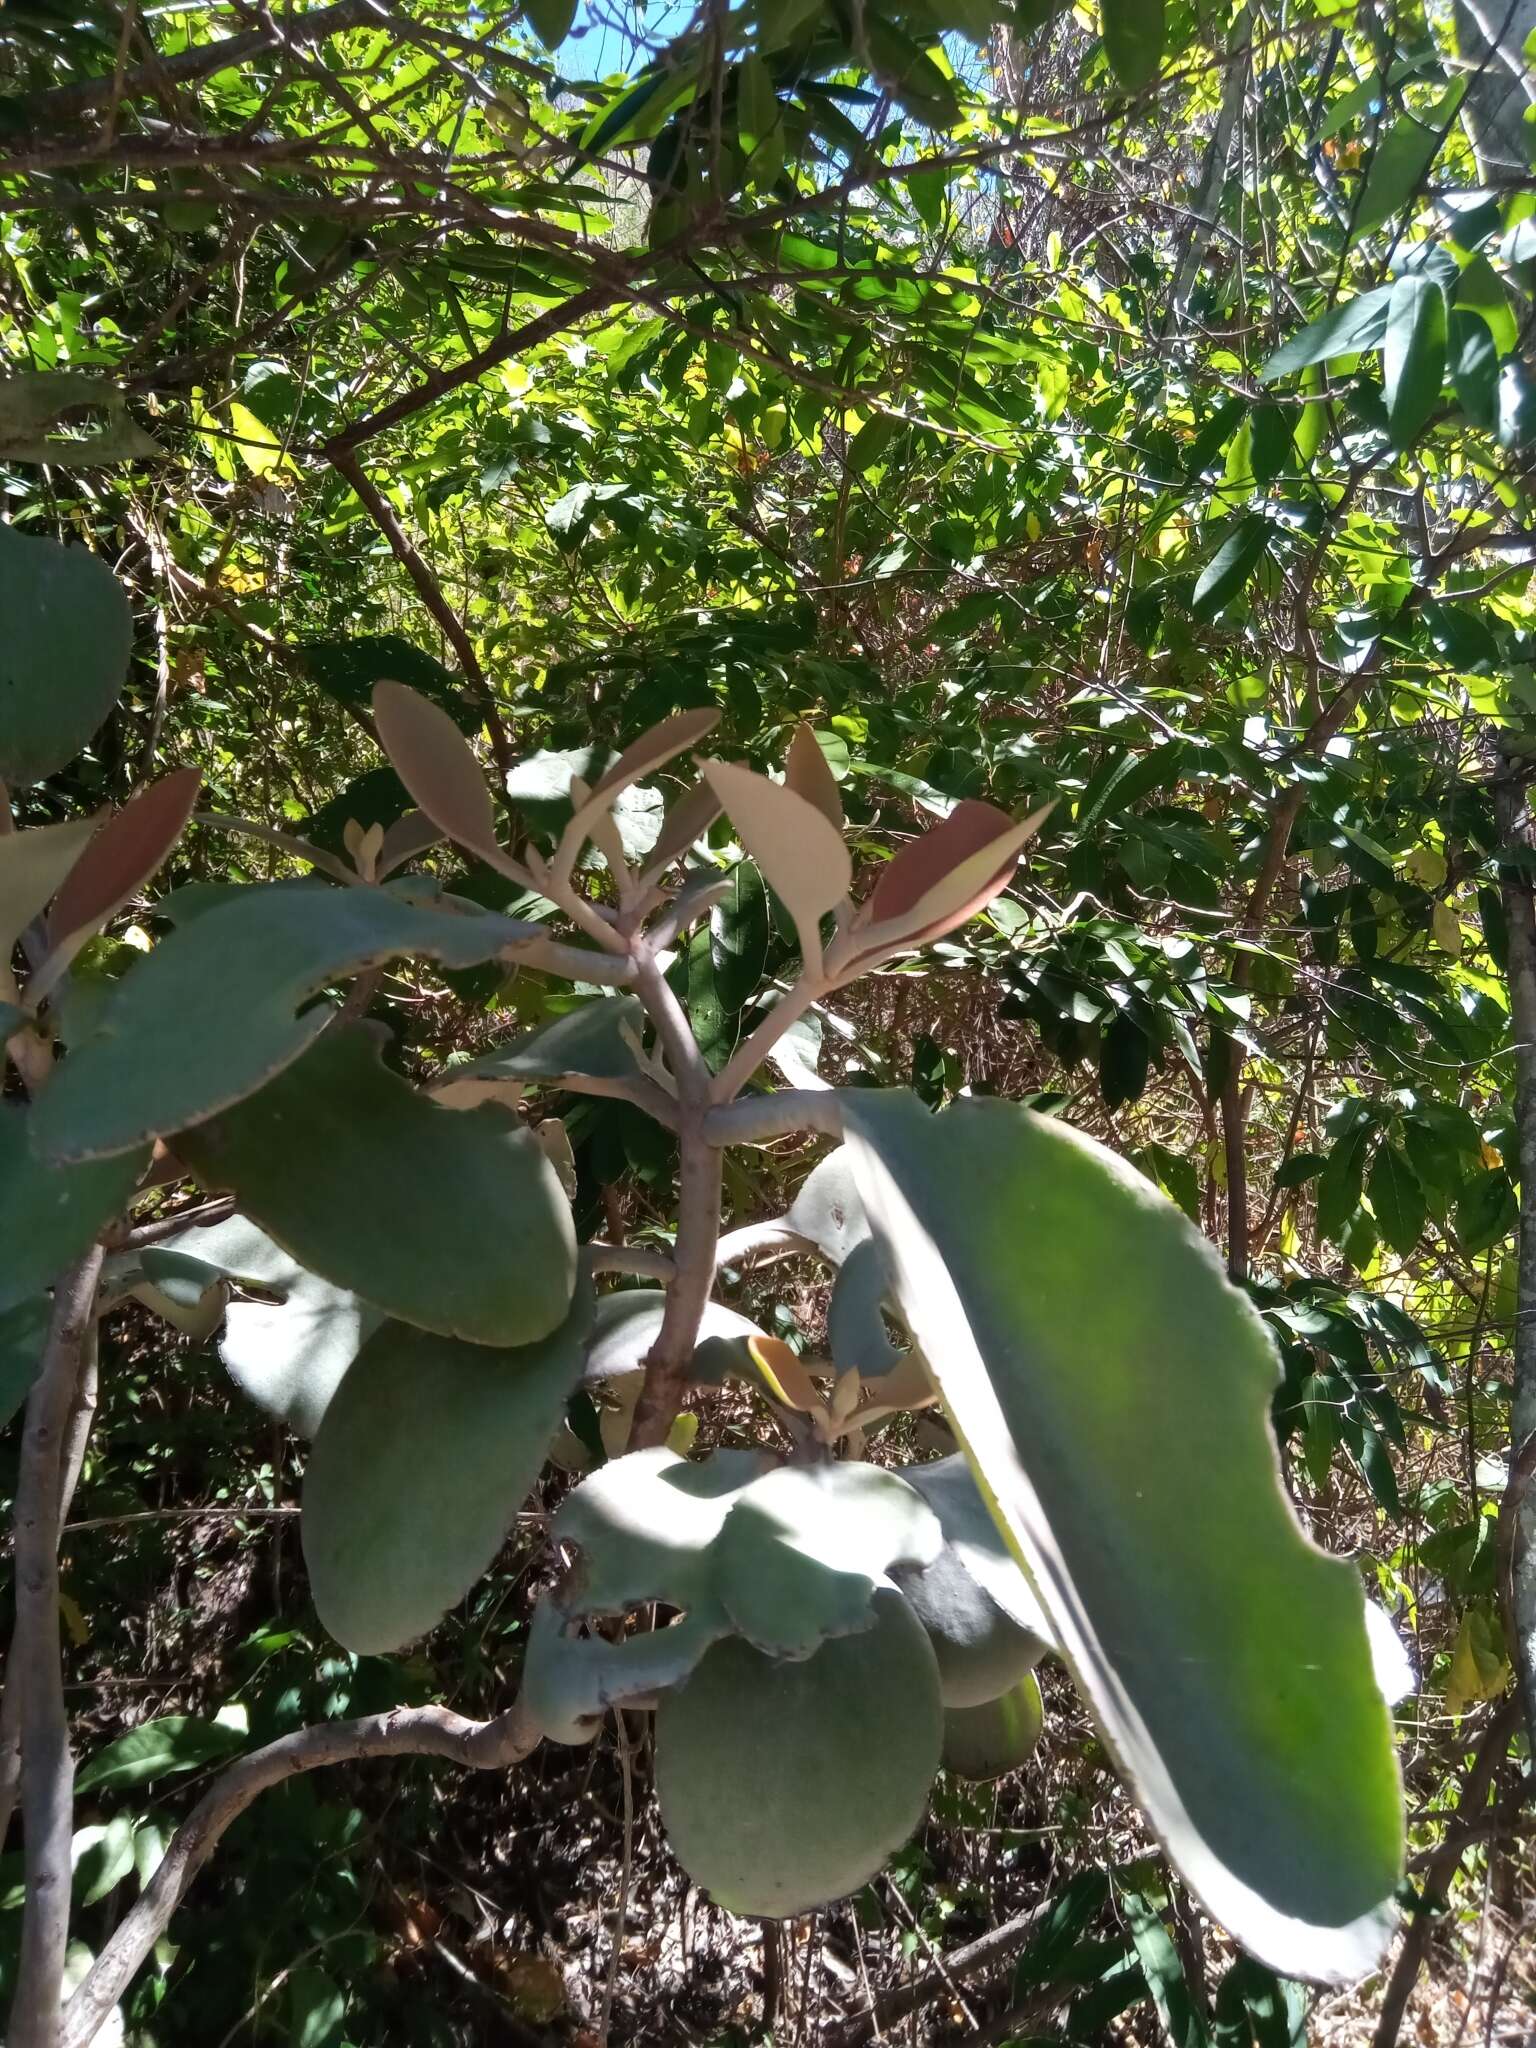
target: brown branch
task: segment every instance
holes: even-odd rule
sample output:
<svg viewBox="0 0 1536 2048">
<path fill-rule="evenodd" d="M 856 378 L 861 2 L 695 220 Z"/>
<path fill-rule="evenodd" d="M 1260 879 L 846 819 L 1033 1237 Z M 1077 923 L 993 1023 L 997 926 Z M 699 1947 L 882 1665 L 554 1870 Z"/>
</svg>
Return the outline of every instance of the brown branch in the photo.
<svg viewBox="0 0 1536 2048">
<path fill-rule="evenodd" d="M 1532 1468 L 1536 1461 L 1536 893 L 1528 863 L 1536 849 L 1536 827 L 1529 801 L 1530 763 L 1503 746 L 1494 794 L 1501 856 L 1500 886 L 1508 937 L 1507 974 L 1516 1081 L 1515 1102 L 1520 1189 L 1516 1318 L 1512 1340 L 1511 1454 L 1509 1476 L 1498 1529 L 1507 1627 L 1532 1748 L 1536 1754 L 1536 1489 Z"/>
<path fill-rule="evenodd" d="M 463 672 L 480 703 L 502 785 L 515 764 L 510 739 L 468 630 L 445 596 L 437 576 L 406 533 L 392 506 L 367 476 L 353 448 L 332 442 L 326 449 L 331 464 L 346 481 L 384 535 L 394 555 L 407 572 L 420 597 L 458 657 Z"/>
<path fill-rule="evenodd" d="M 473 1722 L 437 1705 L 307 1728 L 273 1742 L 225 1769 L 173 1837 L 153 1878 L 115 1932 L 65 2009 L 57 2048 L 87 2048 L 164 1931 L 191 1884 L 229 1827 L 264 1791 L 302 1773 L 333 1764 L 407 1755 L 440 1757 L 474 1769 L 507 1769 L 529 1755 L 541 1736 L 517 1706 L 489 1721 Z"/>
<path fill-rule="evenodd" d="M 25 1900 L 20 1961 L 6 2038 L 10 2048 L 54 2048 L 69 1927 L 74 1774 L 63 1691 L 58 1562 L 62 1461 L 88 1336 L 91 1331 L 103 1252 L 95 1245 L 59 1280 L 41 1369 L 28 1400 L 15 1507 L 16 1618 L 6 1690 L 17 1689 L 22 1768 Z"/>
<path fill-rule="evenodd" d="M 1433 1908 L 1446 1906 L 1450 1887 L 1467 1844 L 1453 1832 L 1437 1852 L 1425 1874 L 1419 1906 L 1405 1930 L 1403 1944 L 1384 1992 L 1372 2048 L 1395 2048 L 1404 2016 L 1428 1950 L 1434 1926 Z M 1505 1701 L 1485 1728 L 1464 1777 L 1456 1808 L 1458 1818 L 1481 1811 L 1494 1776 L 1507 1751 L 1509 1740 L 1521 1715 L 1518 1691 Z"/>
<path fill-rule="evenodd" d="M 952 1991 L 953 1984 L 981 1977 L 1024 1947 L 1049 1910 L 1049 1901 L 1034 1905 L 969 1944 L 944 1955 L 939 1965 L 912 1981 L 881 1993 L 872 2010 L 857 2016 L 828 2031 L 824 2048 L 859 2048 L 880 2033 Z M 1027 2001 L 1027 2012 L 1036 2020 L 1064 2000 L 1071 1987 L 1042 1987 Z"/>
</svg>

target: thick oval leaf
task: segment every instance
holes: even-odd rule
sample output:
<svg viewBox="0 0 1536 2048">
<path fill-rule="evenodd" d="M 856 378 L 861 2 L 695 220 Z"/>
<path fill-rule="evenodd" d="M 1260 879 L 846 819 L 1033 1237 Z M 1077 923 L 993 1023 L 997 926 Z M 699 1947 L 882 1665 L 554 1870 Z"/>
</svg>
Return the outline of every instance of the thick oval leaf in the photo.
<svg viewBox="0 0 1536 2048">
<path fill-rule="evenodd" d="M 1038 1679 L 1031 1671 L 1002 1696 L 974 1706 L 948 1707 L 945 1715 L 942 1760 L 944 1769 L 969 1781 L 991 1781 L 1022 1767 L 1034 1751 L 1043 1728 L 1043 1704 Z"/>
<path fill-rule="evenodd" d="M 498 1105 L 457 1112 L 434 1104 L 384 1067 L 380 1040 L 367 1026 L 325 1032 L 304 1056 L 249 1099 L 180 1135 L 176 1147 L 207 1187 L 235 1191 L 241 1208 L 309 1270 L 406 1322 L 484 1345 L 528 1344 L 546 1336 L 566 1319 L 575 1281 L 575 1241 L 570 1209 L 548 1157 L 533 1135 Z"/>
<path fill-rule="evenodd" d="M 818 920 L 846 898 L 852 879 L 851 859 L 841 834 L 817 807 L 786 786 L 777 784 L 739 764 L 710 761 L 702 764 L 702 773 L 728 813 L 744 845 L 792 916 L 807 959 L 819 959 Z"/>
<path fill-rule="evenodd" d="M 97 818 L 83 818 L 54 825 L 0 835 L 0 957 L 7 961 L 20 935 L 60 888 L 98 824 Z"/>
<path fill-rule="evenodd" d="M 1419 272 L 1402 276 L 1393 286 L 1383 346 L 1384 387 L 1392 447 L 1405 450 L 1417 439 L 1438 403 L 1446 369 L 1447 309 L 1444 291 L 1436 280 Z"/>
<path fill-rule="evenodd" d="M 575 1315 L 541 1344 L 512 1351 L 467 1344 L 389 1323 L 364 1346 L 330 1403 L 310 1457 L 303 1493 L 302 1538 L 313 1598 L 323 1624 L 342 1645 L 362 1655 L 392 1651 L 428 1632 L 489 1566 L 538 1474 L 581 1368 L 584 1315 Z"/>
<path fill-rule="evenodd" d="M 1129 90 L 1139 90 L 1155 78 L 1166 46 L 1165 0 L 1101 0 L 1105 50 L 1117 81 Z"/>
<path fill-rule="evenodd" d="M 451 840 L 498 868 L 504 857 L 497 835 L 489 789 L 475 756 L 449 715 L 407 685 L 385 679 L 374 686 L 372 702 L 377 731 L 391 762 L 414 802 Z"/>
<path fill-rule="evenodd" d="M 148 1159 L 146 1148 L 81 1165 L 55 1166 L 37 1157 L 33 1142 L 37 1109 L 0 1104 L 0 1294 L 0 1312 L 13 1308 L 52 1285 L 67 1266 L 87 1250 L 105 1224 L 123 1210 Z"/>
<path fill-rule="evenodd" d="M 852 1091 L 844 1097 L 849 1149 L 871 1220 L 891 1259 L 903 1315 L 923 1349 L 982 1485 L 1041 1601 L 1053 1635 L 1179 1870 L 1215 1917 L 1272 1967 L 1303 1977 L 1347 1979 L 1371 1968 L 1389 1936 L 1403 1847 L 1402 1803 L 1387 1711 L 1373 1680 L 1361 1585 L 1351 1566 L 1321 1555 L 1300 1531 L 1282 1491 L 1267 1417 L 1279 1366 L 1265 1327 L 1187 1220 L 1127 1164 L 1062 1126 L 1001 1101 L 962 1102 L 934 1118 L 910 1095 Z"/>
<path fill-rule="evenodd" d="M 773 1660 L 734 1638 L 709 1648 L 684 1685 L 664 1695 L 656 1716 L 657 1792 L 671 1846 L 691 1876 L 718 1904 L 735 1913 L 784 1918 L 857 1890 L 909 1837 L 921 1819 L 941 1752 L 942 1721 L 937 1674 L 927 1636 L 898 1593 L 877 1592 L 874 1623 L 861 1633 L 833 1639 L 804 1661 Z"/>
<path fill-rule="evenodd" d="M 713 1581 L 737 1630 L 757 1648 L 779 1656 L 806 1657 L 822 1639 L 854 1633 L 869 1626 L 872 1599 L 897 1567 L 930 1565 L 942 1551 L 942 1530 L 927 1504 L 895 1475 L 862 1461 L 782 1468 L 757 1480 L 736 1499 L 713 1547 Z"/>
<path fill-rule="evenodd" d="M 810 1241 L 829 1263 L 839 1267 L 857 1246 L 870 1238 L 870 1226 L 858 1187 L 852 1159 L 846 1148 L 840 1145 L 820 1160 L 802 1184 L 784 1220 L 789 1229 Z"/>
<path fill-rule="evenodd" d="M 73 865 L 54 902 L 47 929 L 50 952 L 69 951 L 97 930 L 155 873 L 173 849 L 191 815 L 201 781 L 201 770 L 189 768 L 173 772 L 146 788 L 120 810 L 109 816 Z"/>
<path fill-rule="evenodd" d="M 640 1369 L 660 1332 L 667 1298 L 662 1289 L 634 1288 L 606 1295 L 597 1302 L 593 1332 L 588 1348 L 584 1377 L 589 1380 L 612 1379 Z M 701 1318 L 698 1342 L 690 1378 L 706 1384 L 720 1384 L 729 1371 L 749 1380 L 755 1376 L 745 1340 L 763 1335 L 756 1324 L 723 1304 L 707 1302 Z"/>
<path fill-rule="evenodd" d="M 247 1217 L 235 1215 L 217 1224 L 190 1229 L 166 1244 L 241 1290 L 228 1303 L 218 1348 L 222 1362 L 237 1386 L 256 1405 L 306 1439 L 315 1436 L 331 1396 L 358 1351 L 384 1320 L 381 1311 L 305 1269 Z"/>
<path fill-rule="evenodd" d="M 0 653 L 0 779 L 17 788 L 43 779 L 66 766 L 83 748 L 111 712 L 125 681 L 132 640 L 132 616 L 126 593 L 104 561 L 82 548 L 66 548 L 49 538 L 23 535 L 0 523 L 0 617 L 6 622 L 3 649 Z"/>
<path fill-rule="evenodd" d="M 330 1018 L 324 1007 L 296 1015 L 299 1006 L 328 983 L 411 952 L 460 968 L 476 965 L 537 934 L 537 929 L 483 911 L 425 909 L 380 889 L 298 882 L 250 888 L 174 930 L 114 991 L 95 1030 L 75 1046 L 38 1104 L 34 1143 L 52 1160 L 74 1160 L 111 1154 L 178 1131 L 243 1099 L 300 1055 Z"/>
<path fill-rule="evenodd" d="M 449 1068 L 447 1078 L 558 1082 L 567 1076 L 617 1080 L 631 1080 L 641 1072 L 634 1049 L 644 1030 L 645 1012 L 637 997 L 627 995 L 595 999 L 462 1065 Z"/>
</svg>

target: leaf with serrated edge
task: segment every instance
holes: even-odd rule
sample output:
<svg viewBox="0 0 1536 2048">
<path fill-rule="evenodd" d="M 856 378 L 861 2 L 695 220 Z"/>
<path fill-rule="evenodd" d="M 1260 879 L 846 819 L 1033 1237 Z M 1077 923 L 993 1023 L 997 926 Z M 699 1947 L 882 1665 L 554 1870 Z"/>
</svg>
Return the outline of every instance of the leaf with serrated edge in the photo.
<svg viewBox="0 0 1536 2048">
<path fill-rule="evenodd" d="M 802 723 L 795 729 L 785 760 L 785 784 L 821 812 L 840 835 L 845 821 L 839 788 L 811 726 Z"/>
<path fill-rule="evenodd" d="M 575 1280 L 575 1241 L 569 1206 L 545 1151 L 509 1111 L 493 1106 L 458 1112 L 438 1106 L 383 1066 L 380 1040 L 371 1026 L 327 1030 L 304 1055 L 252 1097 L 179 1135 L 176 1148 L 208 1187 L 234 1190 L 241 1208 L 309 1270 L 411 1324 L 486 1345 L 525 1345 L 545 1337 L 566 1319 Z"/>
<path fill-rule="evenodd" d="M 505 858 L 497 837 L 490 792 L 474 754 L 448 714 L 407 685 L 383 679 L 375 684 L 372 696 L 374 716 L 381 742 L 402 783 L 417 805 L 450 839 L 498 868 Z"/>
<path fill-rule="evenodd" d="M 1279 1365 L 1264 1323 L 1222 1275 L 1211 1247 L 1135 1170 L 1086 1138 L 1012 1104 L 965 1101 L 934 1118 L 910 1094 L 845 1093 L 847 1141 L 871 1221 L 890 1256 L 903 1317 L 924 1349 L 969 1458 L 1101 1727 L 1186 1882 L 1243 1945 L 1284 1973 L 1336 1982 L 1373 1968 L 1391 1932 L 1403 1847 L 1402 1802 L 1387 1711 L 1372 1676 L 1361 1586 L 1353 1567 L 1317 1552 L 1297 1525 L 1281 1488 L 1268 1417 Z"/>
<path fill-rule="evenodd" d="M 296 1015 L 300 1004 L 332 981 L 410 953 L 464 969 L 541 937 L 539 928 L 475 909 L 426 909 L 374 887 L 335 888 L 300 882 L 251 887 L 172 932 L 114 988 L 95 1030 L 74 1047 L 38 1101 L 33 1140 L 43 1157 L 61 1161 L 103 1156 L 179 1131 L 243 1099 L 299 1056 L 329 1020 L 325 1008 Z"/>
<path fill-rule="evenodd" d="M 583 1316 L 576 1314 L 540 1344 L 502 1351 L 388 1323 L 365 1345 L 330 1402 L 311 1454 L 304 1482 L 301 1531 L 312 1594 L 323 1626 L 344 1646 L 362 1655 L 392 1652 L 429 1631 L 489 1567 L 538 1474 L 581 1369 Z"/>
<path fill-rule="evenodd" d="M 806 961 L 820 964 L 819 919 L 846 899 L 852 879 L 851 860 L 843 838 L 823 813 L 805 798 L 739 764 L 706 761 L 701 772 L 723 804 L 743 844 L 793 917 Z"/>
</svg>

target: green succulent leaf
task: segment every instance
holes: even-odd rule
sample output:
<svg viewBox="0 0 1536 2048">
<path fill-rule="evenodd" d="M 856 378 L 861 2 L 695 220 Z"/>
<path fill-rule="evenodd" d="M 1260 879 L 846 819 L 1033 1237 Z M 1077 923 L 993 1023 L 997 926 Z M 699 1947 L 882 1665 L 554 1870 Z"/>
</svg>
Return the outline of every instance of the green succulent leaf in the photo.
<svg viewBox="0 0 1536 2048">
<path fill-rule="evenodd" d="M 324 1006 L 297 1013 L 301 1004 L 331 982 L 409 952 L 461 968 L 479 964 L 537 934 L 535 928 L 465 906 L 430 910 L 381 889 L 300 882 L 248 888 L 175 930 L 116 987 L 95 1029 L 74 1048 L 40 1102 L 35 1142 L 44 1156 L 60 1162 L 107 1155 L 183 1130 L 248 1096 L 300 1056 L 330 1019 Z"/>
<path fill-rule="evenodd" d="M 228 1302 L 218 1349 L 226 1371 L 249 1400 L 303 1438 L 314 1438 L 334 1390 L 362 1346 L 385 1319 L 381 1311 L 306 1269 L 249 1218 L 236 1214 L 217 1224 L 193 1228 L 168 1241 L 165 1247 L 244 1291 Z"/>
<path fill-rule="evenodd" d="M 918 1826 L 940 1758 L 943 1728 L 937 1673 L 927 1635 L 898 1593 L 878 1590 L 873 1621 L 862 1633 L 835 1638 L 802 1661 L 775 1660 L 733 1638 L 710 1647 L 685 1683 L 663 1696 L 656 1717 L 657 1787 L 663 1821 L 679 1861 L 718 1904 L 735 1913 L 780 1918 L 844 1896 L 868 1881 Z"/>
<path fill-rule="evenodd" d="M 942 1767 L 960 1778 L 981 1782 L 994 1780 L 1022 1767 L 1033 1753 L 1043 1729 L 1043 1701 L 1037 1677 L 1030 1670 L 1006 1693 L 976 1705 L 945 1708 Z"/>
<path fill-rule="evenodd" d="M 500 1346 L 530 1344 L 555 1330 L 566 1317 L 575 1281 L 575 1241 L 568 1203 L 549 1159 L 533 1134 L 498 1104 L 458 1111 L 434 1104 L 384 1067 L 380 1041 L 370 1026 L 328 1030 L 297 1060 L 252 1097 L 180 1135 L 177 1147 L 206 1186 L 235 1191 L 242 1209 L 309 1270 L 405 1322 L 469 1341 Z"/>
<path fill-rule="evenodd" d="M 23 1301 L 0 1313 L 0 1427 L 8 1424 L 24 1405 L 40 1367 L 51 1314 L 51 1302 L 47 1296 L 40 1295 Z"/>
<path fill-rule="evenodd" d="M 520 1037 L 450 1070 L 452 1077 L 531 1082 L 557 1082 L 567 1076 L 617 1080 L 631 1080 L 641 1072 L 632 1045 L 641 1039 L 646 1016 L 642 1004 L 632 995 L 592 1000 Z"/>
<path fill-rule="evenodd" d="M 892 1262 L 903 1313 L 924 1351 L 985 1493 L 1039 1597 L 1053 1635 L 1182 1876 L 1239 1941 L 1278 1969 L 1331 1981 L 1361 1974 L 1377 1960 L 1389 1933 L 1403 1847 L 1402 1801 L 1387 1710 L 1373 1678 L 1361 1587 L 1351 1567 L 1318 1554 L 1297 1525 L 1282 1491 L 1267 1417 L 1279 1366 L 1263 1322 L 1222 1276 L 1211 1246 L 1129 1165 L 1057 1123 L 1000 1101 L 961 1102 L 934 1118 L 910 1095 L 851 1091 L 844 1098 L 848 1143 L 868 1212 Z"/>
<path fill-rule="evenodd" d="M 313 1597 L 322 1622 L 339 1643 L 361 1655 L 392 1651 L 428 1632 L 489 1566 L 538 1474 L 581 1369 L 585 1311 L 581 1308 L 542 1343 L 511 1350 L 472 1345 L 398 1324 L 386 1324 L 363 1347 L 331 1399 L 312 1450 L 303 1488 L 302 1539 Z"/>
<path fill-rule="evenodd" d="M 841 1145 L 821 1160 L 804 1181 L 784 1220 L 788 1228 L 809 1240 L 829 1263 L 840 1267 L 855 1247 L 870 1237 L 870 1228 L 847 1149 Z"/>
<path fill-rule="evenodd" d="M 38 1107 L 0 1106 L 0 1312 L 9 1310 L 45 1289 L 92 1244 L 101 1228 L 126 1206 L 149 1156 L 143 1147 L 107 1160 L 64 1166 L 47 1164 L 36 1155 L 32 1142 Z"/>
<path fill-rule="evenodd" d="M 898 1565 L 921 1567 L 936 1560 L 944 1542 L 938 1521 L 922 1499 L 896 1475 L 864 1462 L 848 1462 L 806 1467 L 784 1467 L 757 1480 L 737 1497 L 712 1548 L 712 1580 L 736 1629 L 757 1648 L 778 1656 L 804 1658 L 822 1641 L 868 1627 L 872 1597 Z"/>
<path fill-rule="evenodd" d="M 79 753 L 111 712 L 125 681 L 132 640 L 132 616 L 126 592 L 103 560 L 81 547 L 63 547 L 50 538 L 22 534 L 0 524 L 0 616 L 5 622 L 4 650 L 0 657 L 0 779 L 18 788 L 57 773 Z"/>
<path fill-rule="evenodd" d="M 583 1377 L 589 1380 L 611 1379 L 640 1370 L 661 1329 L 667 1301 L 664 1289 L 636 1288 L 610 1294 L 599 1299 Z M 755 1382 L 757 1375 L 745 1342 L 748 1338 L 765 1334 L 754 1322 L 721 1304 L 709 1302 L 703 1312 L 690 1378 L 701 1384 L 719 1385 L 729 1374 Z"/>
</svg>

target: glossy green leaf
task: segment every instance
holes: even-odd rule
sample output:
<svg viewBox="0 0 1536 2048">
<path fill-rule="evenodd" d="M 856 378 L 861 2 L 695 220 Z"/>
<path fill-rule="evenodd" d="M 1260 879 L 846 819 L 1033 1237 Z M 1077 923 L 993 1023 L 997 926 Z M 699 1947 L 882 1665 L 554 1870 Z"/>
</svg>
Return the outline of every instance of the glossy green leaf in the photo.
<svg viewBox="0 0 1536 2048">
<path fill-rule="evenodd" d="M 1197 579 L 1192 598 L 1192 608 L 1198 618 L 1212 618 L 1240 593 L 1266 550 L 1270 535 L 1269 521 L 1260 513 L 1244 517 L 1223 542 Z"/>
<path fill-rule="evenodd" d="M 1459 107 L 1466 85 L 1465 79 L 1457 79 L 1424 121 L 1407 112 L 1400 114 L 1380 140 L 1371 158 L 1351 228 L 1354 240 L 1382 226 L 1409 203 L 1429 171 Z"/>
<path fill-rule="evenodd" d="M 6 623 L 0 658 L 0 779 L 16 787 L 42 780 L 69 764 L 108 717 L 124 685 L 132 641 L 132 615 L 126 593 L 105 562 L 83 547 L 62 547 L 51 538 L 28 536 L 0 523 L 0 616 Z"/>
<path fill-rule="evenodd" d="M 1392 446 L 1404 450 L 1416 440 L 1437 406 L 1445 374 L 1447 314 L 1445 295 L 1438 282 L 1422 273 L 1411 273 L 1400 278 L 1393 287 L 1383 345 L 1384 384 Z"/>
<path fill-rule="evenodd" d="M 463 1342 L 388 1323 L 365 1344 L 330 1402 L 311 1453 L 303 1490 L 302 1537 L 312 1594 L 323 1625 L 344 1646 L 363 1655 L 394 1650 L 429 1631 L 491 1564 L 541 1468 L 581 1369 L 584 1316 L 578 1312 L 542 1343 L 508 1351 Z"/>
<path fill-rule="evenodd" d="M 927 1636 L 899 1594 L 877 1592 L 875 1621 L 862 1632 L 831 1640 L 802 1662 L 771 1659 L 736 1639 L 710 1648 L 685 1683 L 663 1697 L 656 1716 L 657 1792 L 670 1845 L 694 1881 L 730 1912 L 784 1918 L 854 1891 L 872 1877 L 918 1826 L 940 1758 L 943 1730 L 937 1674 Z"/>
<path fill-rule="evenodd" d="M 1491 430 L 1496 425 L 1498 408 L 1499 353 L 1489 329 L 1475 314 L 1454 308 L 1448 323 L 1447 345 L 1448 367 L 1457 399 L 1466 415 L 1475 425 Z"/>
<path fill-rule="evenodd" d="M 37 1108 L 3 1104 L 0 1115 L 0 1311 L 9 1310 L 53 1284 L 63 1271 L 91 1245 L 100 1230 L 125 1207 L 149 1156 L 144 1147 L 104 1160 L 64 1166 L 51 1165 L 38 1157 L 34 1146 Z"/>
<path fill-rule="evenodd" d="M 75 1776 L 76 1794 L 122 1789 L 219 1761 L 240 1750 L 246 1737 L 233 1720 L 208 1720 L 187 1716 L 166 1716 L 140 1724 L 93 1754 Z"/>
<path fill-rule="evenodd" d="M 299 1057 L 330 1018 L 324 1005 L 296 1015 L 300 1005 L 331 982 L 410 952 L 461 969 L 495 957 L 533 935 L 533 928 L 466 906 L 430 910 L 376 887 L 338 888 L 301 882 L 254 887 L 172 931 L 115 989 L 95 1030 L 75 1046 L 38 1106 L 37 1146 L 49 1159 L 74 1160 L 111 1154 L 190 1126 L 238 1102 Z"/>
<path fill-rule="evenodd" d="M 973 1465 L 1104 1733 L 1184 1878 L 1239 1941 L 1278 1967 L 1329 1980 L 1361 1974 L 1385 1946 L 1402 1855 L 1402 1807 L 1388 1715 L 1372 1674 L 1361 1587 L 1351 1566 L 1322 1557 L 1299 1530 L 1281 1488 L 1267 1419 L 1279 1364 L 1263 1323 L 1223 1277 L 1211 1246 L 1132 1167 L 1060 1124 L 999 1101 L 960 1102 L 933 1118 L 910 1096 L 853 1090 L 843 1096 L 849 1148 L 870 1218 L 891 1259 L 904 1316 L 924 1350 Z"/>
<path fill-rule="evenodd" d="M 1268 383 L 1339 355 L 1354 354 L 1374 346 L 1385 332 L 1392 289 L 1383 285 L 1321 315 L 1274 352 L 1263 365 L 1259 376 Z"/>
<path fill-rule="evenodd" d="M 1105 50 L 1117 81 L 1128 90 L 1135 91 L 1149 84 L 1156 77 L 1166 46 L 1166 13 L 1164 0 L 1101 0 Z"/>
<path fill-rule="evenodd" d="M 1367 1191 L 1381 1236 L 1402 1257 L 1408 1257 L 1417 1247 L 1426 1223 L 1427 1207 L 1422 1185 L 1404 1153 L 1391 1143 L 1383 1142 L 1378 1148 L 1369 1175 Z"/>
<path fill-rule="evenodd" d="M 436 1105 L 384 1068 L 380 1038 L 367 1026 L 328 1030 L 295 1062 L 254 1095 L 178 1137 L 180 1151 L 209 1189 L 234 1191 L 242 1209 L 307 1269 L 405 1322 L 484 1345 L 522 1345 L 545 1337 L 566 1319 L 575 1279 L 575 1241 L 568 1203 L 544 1150 L 509 1110 L 493 1103 L 461 1112 Z"/>
</svg>

